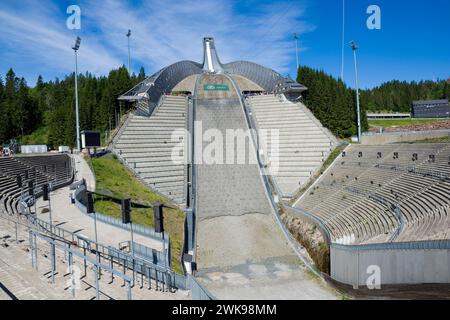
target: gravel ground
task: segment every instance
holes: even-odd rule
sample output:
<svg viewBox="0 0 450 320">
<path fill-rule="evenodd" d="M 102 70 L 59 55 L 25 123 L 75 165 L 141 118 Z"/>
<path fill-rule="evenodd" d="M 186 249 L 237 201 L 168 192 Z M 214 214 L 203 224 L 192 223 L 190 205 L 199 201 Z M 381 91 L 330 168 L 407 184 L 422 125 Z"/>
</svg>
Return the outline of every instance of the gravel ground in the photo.
<svg viewBox="0 0 450 320">
<path fill-rule="evenodd" d="M 295 253 L 290 247 L 275 220 L 270 203 L 265 191 L 258 167 L 254 164 L 240 165 L 204 165 L 197 165 L 197 249 L 198 279 L 217 299 L 335 299 L 337 295 L 333 289 L 320 279 L 312 277 Z M 203 131 L 213 127 L 222 131 L 228 128 L 238 128 L 247 129 L 245 117 L 232 85 L 228 79 L 223 76 L 203 76 L 199 83 L 200 99 L 197 104 L 196 120 L 203 120 Z M 202 92 L 203 84 L 229 84 L 230 92 Z M 254 151 L 249 154 L 255 155 Z"/>
</svg>

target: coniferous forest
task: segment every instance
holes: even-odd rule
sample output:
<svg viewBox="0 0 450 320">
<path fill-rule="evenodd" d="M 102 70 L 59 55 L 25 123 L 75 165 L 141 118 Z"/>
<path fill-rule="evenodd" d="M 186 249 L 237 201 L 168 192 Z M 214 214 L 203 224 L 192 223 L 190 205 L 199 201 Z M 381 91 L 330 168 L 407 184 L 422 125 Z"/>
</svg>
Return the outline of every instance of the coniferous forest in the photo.
<svg viewBox="0 0 450 320">
<path fill-rule="evenodd" d="M 74 73 L 61 80 L 57 79 L 45 83 L 40 75 L 33 89 L 26 83 L 25 79 L 18 77 L 11 68 L 3 80 L 0 76 L 0 128 L 0 143 L 6 143 L 13 139 L 20 139 L 36 131 L 43 131 L 46 141 L 40 141 L 56 148 L 60 145 L 74 146 L 76 141 L 75 114 L 75 90 Z M 139 74 L 130 76 L 125 66 L 111 71 L 107 77 L 96 77 L 89 73 L 78 75 L 78 84 L 80 125 L 81 130 L 97 130 L 103 133 L 116 125 L 117 114 L 125 112 L 129 106 L 119 102 L 117 98 L 145 78 L 145 73 L 142 67 Z"/>
<path fill-rule="evenodd" d="M 440 80 L 436 82 L 431 81 L 409 82 L 391 81 L 369 90 L 365 90 L 361 92 L 362 103 L 366 106 L 369 112 L 392 112 L 409 113 L 411 108 L 412 101 L 423 100 L 427 100 L 450 99 L 450 83 L 444 80 Z"/>
<path fill-rule="evenodd" d="M 62 145 L 75 146 L 75 114 L 74 73 L 62 79 L 57 79 L 46 82 L 40 75 L 34 87 L 29 86 L 25 79 L 17 76 L 11 68 L 3 79 L 0 75 L 0 139 L 0 143 L 7 143 L 11 139 L 18 139 L 36 132 L 41 132 L 44 137 L 40 142 L 55 147 Z M 89 73 L 78 76 L 80 119 L 81 130 L 97 130 L 103 132 L 116 126 L 117 114 L 125 112 L 130 106 L 120 102 L 116 99 L 146 77 L 143 67 L 137 75 L 130 75 L 124 66 L 110 72 L 108 76 L 96 77 Z M 309 88 L 304 94 L 304 101 L 318 119 L 338 137 L 343 138 L 356 134 L 356 92 L 345 84 L 322 71 L 302 66 L 299 70 L 297 81 Z M 437 81 L 407 82 L 391 81 L 369 90 L 361 90 L 361 104 L 363 129 L 368 130 L 367 112 L 409 112 L 412 101 L 428 99 L 450 99 L 450 83 L 446 81 Z"/>
<path fill-rule="evenodd" d="M 322 124 L 338 137 L 344 138 L 357 134 L 356 92 L 345 85 L 341 80 L 337 80 L 331 76 L 322 71 L 312 69 L 308 67 L 300 67 L 298 75 L 297 82 L 305 85 L 308 89 L 304 94 L 304 102 Z M 361 103 L 361 122 L 364 130 L 368 130 L 368 125 L 365 105 Z"/>
<path fill-rule="evenodd" d="M 348 87 L 341 81 L 336 79 L 322 71 L 312 69 L 308 67 L 300 67 L 297 80 L 296 81 L 306 86 L 309 90 L 304 93 L 304 102 L 321 122 L 337 136 L 343 138 L 356 134 L 357 130 L 356 125 L 356 91 Z M 362 122 L 363 130 L 368 130 L 367 112 L 402 112 L 409 113 L 413 101 L 420 100 L 450 99 L 450 82 L 441 80 L 436 82 L 431 81 L 411 82 L 390 81 L 372 89 L 360 91 L 360 102 L 362 113 Z"/>
</svg>

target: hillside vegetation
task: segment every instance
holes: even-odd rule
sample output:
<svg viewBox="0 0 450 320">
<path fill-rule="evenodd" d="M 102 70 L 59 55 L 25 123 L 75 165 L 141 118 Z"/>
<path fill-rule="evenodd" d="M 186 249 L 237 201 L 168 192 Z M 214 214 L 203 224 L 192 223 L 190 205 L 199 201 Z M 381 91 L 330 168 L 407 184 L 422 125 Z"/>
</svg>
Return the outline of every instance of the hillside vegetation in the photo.
<svg viewBox="0 0 450 320">
<path fill-rule="evenodd" d="M 297 82 L 305 85 L 308 89 L 304 94 L 304 102 L 313 113 L 318 120 L 335 135 L 340 138 L 346 138 L 351 136 L 357 134 L 356 92 L 348 87 L 340 80 L 336 79 L 322 71 L 312 69 L 308 67 L 300 67 L 298 73 Z M 368 130 L 368 125 L 365 106 L 361 105 L 362 125 L 364 130 Z"/>
<path fill-rule="evenodd" d="M 92 158 L 91 163 L 95 173 L 97 192 L 110 195 L 122 199 L 129 198 L 134 202 L 146 205 L 150 205 L 159 202 L 165 203 L 171 205 L 169 201 L 153 192 L 133 176 L 132 172 L 124 166 L 112 154 L 101 158 Z M 182 269 L 180 259 L 183 245 L 184 225 L 184 213 L 179 209 L 164 208 L 164 224 L 166 231 L 170 234 L 172 259 L 172 267 L 175 272 L 182 273 Z M 96 211 L 121 219 L 121 209 L 119 205 L 106 199 L 100 199 L 96 198 L 95 207 Z M 153 209 L 132 209 L 132 222 L 146 226 L 154 227 Z"/>
<path fill-rule="evenodd" d="M 412 102 L 418 100 L 427 100 L 450 99 L 450 83 L 441 80 L 436 82 L 432 81 L 410 82 L 391 81 L 383 84 L 370 90 L 363 90 L 361 93 L 361 102 L 369 112 L 403 112 L 410 113 Z"/>
<path fill-rule="evenodd" d="M 320 70 L 316 70 L 308 67 L 303 66 L 298 69 L 297 83 L 298 82 L 304 85 L 309 89 L 304 93 L 304 101 L 307 106 L 322 123 L 326 127 L 335 134 L 338 138 L 347 138 L 356 134 L 356 93 L 343 82 Z M 367 112 L 404 112 L 409 113 L 413 101 L 419 100 L 450 99 L 450 83 L 447 81 L 441 81 L 402 82 L 394 80 L 383 84 L 370 90 L 360 90 L 361 120 L 364 131 L 368 130 L 369 126 L 367 119 Z M 370 125 L 378 125 L 371 121 Z"/>
<path fill-rule="evenodd" d="M 0 143 L 6 143 L 13 138 L 19 140 L 24 144 L 29 143 L 47 144 L 55 148 L 62 145 L 74 146 L 76 141 L 75 116 L 75 83 L 74 74 L 66 76 L 63 80 L 57 79 L 45 83 L 40 75 L 34 88 L 30 88 L 24 78 L 18 77 L 11 68 L 6 75 L 4 82 L 0 76 L 0 134 Z M 120 112 L 124 113 L 130 106 L 117 100 L 119 96 L 130 89 L 145 78 L 145 73 L 142 68 L 139 75 L 129 75 L 125 66 L 116 70 L 112 70 L 107 77 L 96 77 L 89 73 L 79 75 L 78 80 L 80 126 L 81 130 L 97 130 L 103 133 L 116 125 L 116 115 Z"/>
</svg>

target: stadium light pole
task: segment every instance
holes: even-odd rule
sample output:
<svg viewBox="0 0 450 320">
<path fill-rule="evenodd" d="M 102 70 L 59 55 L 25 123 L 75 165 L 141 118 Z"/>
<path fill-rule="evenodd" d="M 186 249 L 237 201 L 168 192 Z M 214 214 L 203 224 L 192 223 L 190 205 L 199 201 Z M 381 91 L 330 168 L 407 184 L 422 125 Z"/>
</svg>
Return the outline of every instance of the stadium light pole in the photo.
<svg viewBox="0 0 450 320">
<path fill-rule="evenodd" d="M 344 73 L 345 55 L 345 0 L 342 0 L 342 48 L 341 67 L 341 80 L 344 81 Z"/>
<path fill-rule="evenodd" d="M 126 35 L 128 39 L 128 70 L 130 77 L 131 75 L 131 59 L 130 46 L 130 42 L 131 30 L 129 29 Z"/>
<path fill-rule="evenodd" d="M 355 75 L 356 94 L 357 110 L 357 116 L 358 136 L 358 142 L 361 143 L 361 135 L 362 137 L 361 128 L 361 116 L 360 107 L 359 86 L 358 76 L 357 59 L 357 54 L 356 54 L 358 47 L 355 41 L 351 41 L 350 43 L 352 50 L 353 48 L 354 55 Z"/>
<path fill-rule="evenodd" d="M 297 73 L 298 75 L 299 65 L 299 59 L 298 44 L 298 40 L 299 38 L 297 33 L 295 33 L 293 34 L 294 38 L 296 47 L 296 53 L 297 69 Z"/>
<path fill-rule="evenodd" d="M 78 64 L 77 59 L 78 61 L 77 53 L 80 47 L 81 39 L 80 37 L 77 37 L 75 44 L 72 48 L 74 50 L 75 58 L 75 99 L 76 107 L 75 105 L 76 111 L 76 129 L 77 139 L 76 137 L 77 143 L 77 148 L 78 152 L 81 152 L 80 131 L 79 116 L 78 95 L 78 87 L 77 80 L 78 68 Z"/>
</svg>

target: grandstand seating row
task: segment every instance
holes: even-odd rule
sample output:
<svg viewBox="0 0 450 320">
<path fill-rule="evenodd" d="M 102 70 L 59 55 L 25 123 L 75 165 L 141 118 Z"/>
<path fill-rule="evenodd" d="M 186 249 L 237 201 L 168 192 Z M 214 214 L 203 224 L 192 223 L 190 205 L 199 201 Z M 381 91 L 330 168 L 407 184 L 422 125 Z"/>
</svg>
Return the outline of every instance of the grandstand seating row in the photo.
<svg viewBox="0 0 450 320">
<path fill-rule="evenodd" d="M 300 198 L 296 205 L 322 219 L 328 226 L 332 233 L 331 237 L 334 242 L 348 244 L 355 244 L 394 241 L 411 241 L 448 239 L 450 232 L 449 218 L 450 210 L 450 144 L 403 144 L 399 145 L 371 146 L 350 146 L 316 184 Z M 402 230 L 397 237 L 392 237 L 397 230 Z"/>
<path fill-rule="evenodd" d="M 259 95 L 247 97 L 254 119 L 255 118 L 259 131 L 264 130 L 278 130 L 279 141 L 269 134 L 266 139 L 261 136 L 261 144 L 269 161 L 278 158 L 278 165 L 272 173 L 284 197 L 292 197 L 320 168 L 336 145 L 336 140 L 321 125 L 307 109 L 303 104 L 295 104 L 275 95 Z"/>
<path fill-rule="evenodd" d="M 183 146 L 186 137 L 180 133 L 173 137 L 174 132 L 187 129 L 187 98 L 182 96 L 164 96 L 160 104 L 150 116 L 139 116 L 144 113 L 141 107 L 130 119 L 114 146 L 115 153 L 151 188 L 177 203 L 183 203 L 185 199 L 186 169 L 184 164 L 174 160 L 173 154 L 175 146 Z M 184 146 L 176 156 L 183 157 L 185 153 Z"/>
<path fill-rule="evenodd" d="M 52 189 L 54 190 L 72 182 L 74 177 L 73 172 L 73 165 L 70 156 L 66 155 L 41 155 L 39 156 L 21 156 L 4 158 L 0 158 L 0 210 L 3 210 L 10 214 L 20 214 L 19 202 L 22 194 L 28 196 L 28 182 L 33 180 L 35 192 L 39 193 L 42 187 L 46 183 L 51 183 Z M 21 176 L 23 187 L 19 189 L 17 178 L 20 175 Z"/>
</svg>

